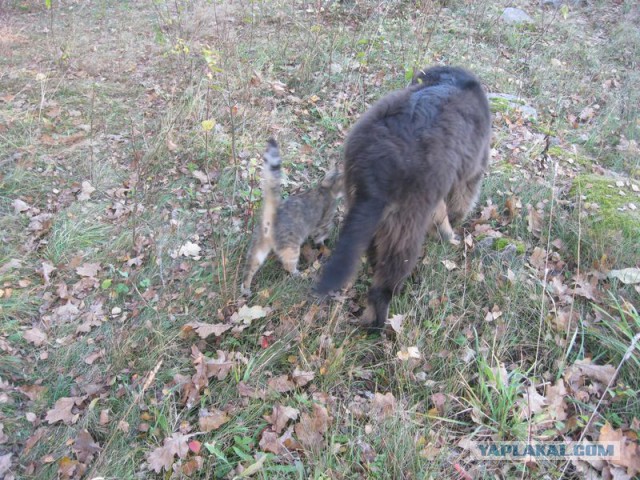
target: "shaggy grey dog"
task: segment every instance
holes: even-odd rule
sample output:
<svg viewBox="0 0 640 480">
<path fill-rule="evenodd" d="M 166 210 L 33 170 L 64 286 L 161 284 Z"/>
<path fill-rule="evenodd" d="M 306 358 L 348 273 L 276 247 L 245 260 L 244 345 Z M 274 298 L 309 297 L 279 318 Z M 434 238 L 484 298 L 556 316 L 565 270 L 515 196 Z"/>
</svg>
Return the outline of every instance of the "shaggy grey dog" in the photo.
<svg viewBox="0 0 640 480">
<path fill-rule="evenodd" d="M 345 285 L 355 273 L 361 255 L 366 251 L 374 272 L 372 285 L 368 294 L 368 304 L 362 318 L 363 323 L 375 328 L 382 328 L 387 318 L 389 303 L 417 262 L 426 233 L 436 227 L 445 238 L 453 234 L 449 222 L 459 223 L 475 205 L 488 161 L 491 130 L 491 120 L 488 102 L 479 80 L 467 70 L 453 67 L 435 67 L 421 71 L 407 88 L 390 93 L 371 107 L 353 126 L 345 145 L 345 185 L 349 209 L 336 246 L 316 286 L 316 293 L 324 295 Z"/>
</svg>

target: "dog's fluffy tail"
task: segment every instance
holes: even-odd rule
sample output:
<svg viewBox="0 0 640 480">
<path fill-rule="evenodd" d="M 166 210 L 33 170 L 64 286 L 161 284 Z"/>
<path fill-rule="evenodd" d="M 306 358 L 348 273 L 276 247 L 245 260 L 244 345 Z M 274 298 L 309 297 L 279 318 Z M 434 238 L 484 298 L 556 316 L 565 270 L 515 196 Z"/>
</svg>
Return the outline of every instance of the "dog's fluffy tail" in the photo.
<svg viewBox="0 0 640 480">
<path fill-rule="evenodd" d="M 325 267 L 315 288 L 316 294 L 325 295 L 344 286 L 354 274 L 361 256 L 367 248 L 373 237 L 377 227 L 382 217 L 385 206 L 385 201 L 370 198 L 365 200 L 356 200 L 350 209 L 343 224 L 337 244 Z"/>
<path fill-rule="evenodd" d="M 263 192 L 263 202 L 262 225 L 266 232 L 273 227 L 277 210 L 281 200 L 281 160 L 278 143 L 272 138 L 267 141 L 267 146 L 263 155 L 264 164 L 262 176 L 263 180 L 262 186 Z"/>
</svg>

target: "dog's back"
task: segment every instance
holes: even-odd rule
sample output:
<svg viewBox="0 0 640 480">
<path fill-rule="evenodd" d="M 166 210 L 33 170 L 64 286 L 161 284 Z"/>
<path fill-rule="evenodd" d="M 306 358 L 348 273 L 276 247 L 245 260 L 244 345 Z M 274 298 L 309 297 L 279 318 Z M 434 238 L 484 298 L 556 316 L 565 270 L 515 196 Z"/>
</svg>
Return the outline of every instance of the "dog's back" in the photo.
<svg viewBox="0 0 640 480">
<path fill-rule="evenodd" d="M 367 248 L 369 259 L 374 267 L 374 282 L 369 294 L 369 304 L 364 320 L 380 327 L 385 320 L 391 296 L 415 265 L 426 233 L 438 208 L 445 206 L 451 220 L 460 220 L 468 213 L 476 199 L 483 173 L 487 165 L 490 134 L 490 114 L 487 99 L 478 80 L 466 70 L 449 67 L 437 67 L 420 73 L 409 87 L 392 93 L 383 98 L 361 117 L 351 130 L 345 146 L 345 179 L 349 210 L 337 245 L 316 288 L 320 294 L 342 287 L 355 271 L 359 257 Z"/>
</svg>

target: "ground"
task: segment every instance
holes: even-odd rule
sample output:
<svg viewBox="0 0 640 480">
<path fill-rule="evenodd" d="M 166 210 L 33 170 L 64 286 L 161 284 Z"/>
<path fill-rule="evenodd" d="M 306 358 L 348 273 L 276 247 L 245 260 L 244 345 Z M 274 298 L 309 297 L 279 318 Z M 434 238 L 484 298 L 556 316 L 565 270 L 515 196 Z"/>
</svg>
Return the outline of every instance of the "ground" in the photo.
<svg viewBox="0 0 640 480">
<path fill-rule="evenodd" d="M 640 10 L 633 0 L 546 3 L 537 1 L 232 1 L 67 1 L 3 0 L 0 7 L 0 477 L 9 478 L 496 478 L 631 478 L 640 472 L 639 215 Z M 416 69 L 435 64 L 459 64 L 476 72 L 492 97 L 493 133 L 491 160 L 479 204 L 461 228 L 457 245 L 427 239 L 421 263 L 391 306 L 390 336 L 370 335 L 357 325 L 370 276 L 364 263 L 354 284 L 331 302 L 319 304 L 308 293 L 335 240 L 337 229 L 325 249 L 304 248 L 302 278 L 291 278 L 273 258 L 257 274 L 250 299 L 239 296 L 240 272 L 260 203 L 260 154 L 269 135 L 279 139 L 284 159 L 286 194 L 314 184 L 339 161 L 344 138 L 359 115 L 381 95 L 405 85 Z M 480 459 L 474 441 L 617 441 L 622 453 L 616 460 Z M 507 25 L 499 18 L 506 6 L 523 8 L 534 23 Z"/>
</svg>

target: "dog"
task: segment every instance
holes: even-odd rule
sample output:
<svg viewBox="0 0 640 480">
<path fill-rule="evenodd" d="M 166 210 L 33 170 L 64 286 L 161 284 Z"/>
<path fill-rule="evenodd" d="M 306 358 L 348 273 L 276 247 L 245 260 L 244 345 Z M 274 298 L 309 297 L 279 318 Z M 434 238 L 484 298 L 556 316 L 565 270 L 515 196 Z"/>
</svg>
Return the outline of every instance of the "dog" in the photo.
<svg viewBox="0 0 640 480">
<path fill-rule="evenodd" d="M 454 235 L 451 225 L 461 222 L 475 205 L 488 162 L 491 131 L 491 116 L 487 98 L 478 78 L 468 71 L 457 67 L 439 66 L 420 71 L 408 87 L 391 93 L 379 100 L 355 123 L 347 137 L 344 152 L 344 170 L 348 211 L 335 248 L 323 270 L 315 288 L 316 293 L 323 296 L 344 286 L 355 274 L 361 255 L 366 252 L 368 260 L 373 269 L 373 280 L 361 322 L 373 329 L 382 329 L 387 319 L 390 301 L 413 269 L 419 257 L 426 233 L 438 229 L 443 237 Z"/>
</svg>

